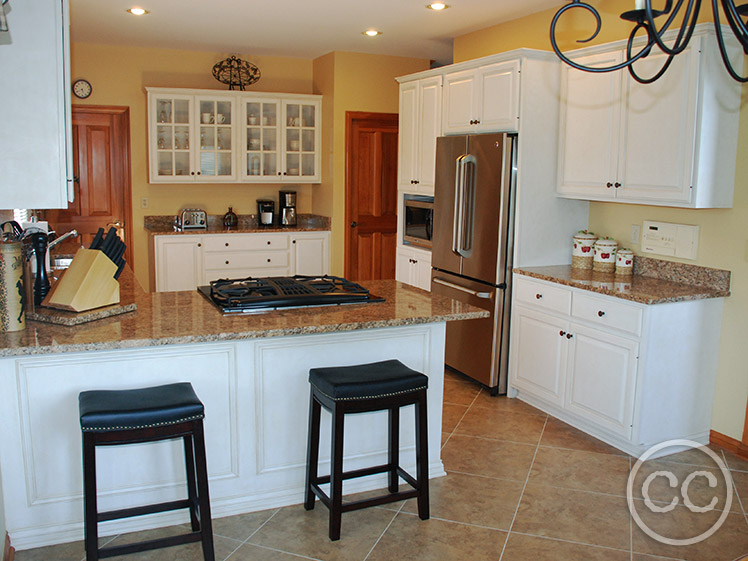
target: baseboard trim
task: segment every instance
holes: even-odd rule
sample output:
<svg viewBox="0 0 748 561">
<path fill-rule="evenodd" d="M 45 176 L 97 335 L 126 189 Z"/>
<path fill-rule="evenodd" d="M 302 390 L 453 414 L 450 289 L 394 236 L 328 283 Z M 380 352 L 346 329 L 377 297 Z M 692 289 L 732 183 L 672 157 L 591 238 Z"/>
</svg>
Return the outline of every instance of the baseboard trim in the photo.
<svg viewBox="0 0 748 561">
<path fill-rule="evenodd" d="M 710 434 L 710 442 L 723 448 L 733 453 L 740 458 L 748 460 L 748 446 L 740 441 L 711 429 Z"/>
<path fill-rule="evenodd" d="M 9 534 L 6 532 L 5 536 L 5 540 L 3 557 L 3 561 L 14 561 L 15 549 L 11 545 Z"/>
</svg>

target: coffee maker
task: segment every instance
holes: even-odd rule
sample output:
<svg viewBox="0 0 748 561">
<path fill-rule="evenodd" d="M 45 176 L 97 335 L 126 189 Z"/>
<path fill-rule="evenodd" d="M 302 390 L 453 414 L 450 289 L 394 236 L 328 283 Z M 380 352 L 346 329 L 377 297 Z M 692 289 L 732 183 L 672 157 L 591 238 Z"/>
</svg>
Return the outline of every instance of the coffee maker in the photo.
<svg viewBox="0 0 748 561">
<path fill-rule="evenodd" d="M 279 191 L 280 222 L 282 226 L 296 226 L 297 222 L 296 211 L 296 191 Z"/>
<path fill-rule="evenodd" d="M 259 225 L 264 226 L 272 226 L 273 224 L 274 210 L 275 204 L 273 200 L 261 199 L 257 199 L 258 211 L 258 221 Z"/>
</svg>

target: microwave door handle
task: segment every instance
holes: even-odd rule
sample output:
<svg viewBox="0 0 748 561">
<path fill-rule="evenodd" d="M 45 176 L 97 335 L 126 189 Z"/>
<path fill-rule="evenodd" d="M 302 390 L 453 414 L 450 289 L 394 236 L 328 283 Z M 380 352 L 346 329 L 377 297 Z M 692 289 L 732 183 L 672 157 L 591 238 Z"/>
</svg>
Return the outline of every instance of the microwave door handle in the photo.
<svg viewBox="0 0 748 561">
<path fill-rule="evenodd" d="M 460 155 L 456 160 L 455 181 L 455 200 L 453 216 L 452 250 L 455 254 L 460 255 L 460 249 L 462 242 L 463 214 L 462 209 L 463 205 L 464 183 L 464 166 L 463 161 L 464 155 Z"/>
<path fill-rule="evenodd" d="M 475 198 L 476 192 L 477 160 L 473 155 L 469 154 L 465 156 L 463 161 L 465 170 L 463 180 L 464 204 L 463 211 L 464 215 L 462 220 L 464 231 L 461 237 L 460 256 L 467 258 L 472 257 L 472 250 L 474 234 Z"/>
</svg>

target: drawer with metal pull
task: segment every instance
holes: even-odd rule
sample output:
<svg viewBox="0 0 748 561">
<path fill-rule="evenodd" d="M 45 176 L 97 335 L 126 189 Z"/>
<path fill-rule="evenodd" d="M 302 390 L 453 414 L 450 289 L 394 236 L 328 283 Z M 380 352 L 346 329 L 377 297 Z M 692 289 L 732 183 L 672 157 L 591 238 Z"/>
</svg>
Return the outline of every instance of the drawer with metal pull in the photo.
<svg viewBox="0 0 748 561">
<path fill-rule="evenodd" d="M 287 251 L 267 252 L 252 252 L 240 253 L 222 252 L 206 253 L 204 256 L 204 265 L 206 269 L 262 268 L 289 267 L 289 254 Z"/>
<path fill-rule="evenodd" d="M 545 310 L 554 311 L 563 314 L 569 314 L 571 307 L 571 292 L 568 288 L 560 286 L 555 286 L 545 283 L 529 279 L 527 277 L 515 275 L 515 282 L 514 291 L 516 302 L 537 307 Z"/>
<path fill-rule="evenodd" d="M 217 251 L 244 251 L 271 250 L 288 249 L 289 245 L 289 238 L 287 234 L 237 234 L 217 235 L 208 235 L 203 238 L 203 244 L 206 252 Z"/>
<path fill-rule="evenodd" d="M 643 309 L 635 304 L 628 304 L 613 298 L 605 298 L 576 292 L 573 297 L 571 314 L 573 318 L 580 319 L 602 326 L 627 332 L 637 336 L 641 334 L 642 327 Z"/>
</svg>

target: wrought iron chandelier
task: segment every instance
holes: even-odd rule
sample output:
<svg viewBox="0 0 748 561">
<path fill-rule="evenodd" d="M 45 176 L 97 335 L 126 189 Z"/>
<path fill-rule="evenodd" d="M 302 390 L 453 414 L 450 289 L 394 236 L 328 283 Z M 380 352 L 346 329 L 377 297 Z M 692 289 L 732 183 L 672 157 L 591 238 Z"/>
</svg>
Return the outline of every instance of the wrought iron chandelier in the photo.
<svg viewBox="0 0 748 561">
<path fill-rule="evenodd" d="M 590 38 L 576 41 L 582 43 L 592 41 L 600 32 L 602 24 L 600 15 L 594 7 L 580 0 L 572 0 L 556 12 L 551 24 L 550 33 L 551 43 L 554 51 L 563 62 L 577 69 L 589 72 L 609 72 L 626 68 L 636 81 L 644 84 L 653 82 L 663 75 L 676 55 L 684 51 L 692 36 L 698 19 L 702 0 L 676 0 L 675 5 L 672 0 L 667 0 L 663 9 L 653 9 L 651 0 L 636 0 L 635 9 L 623 13 L 620 17 L 635 24 L 628 38 L 626 53 L 626 58 L 622 63 L 607 67 L 589 67 L 578 64 L 562 53 L 556 41 L 556 27 L 561 16 L 570 9 L 579 8 L 586 10 L 596 18 L 596 29 Z M 748 16 L 748 3 L 736 6 L 734 0 L 711 0 L 713 17 L 720 54 L 727 70 L 733 79 L 742 83 L 748 82 L 748 76 L 742 76 L 742 70 L 736 70 L 729 58 L 720 20 L 720 4 L 730 28 L 742 47 L 745 55 L 748 55 L 748 28 L 745 20 Z M 668 57 L 663 66 L 654 76 L 643 78 L 634 70 L 633 63 L 649 55 L 655 45 Z M 634 40 L 641 29 L 646 35 L 647 43 L 636 53 L 634 47 Z M 676 20 L 680 23 L 679 28 L 671 45 L 667 45 L 663 37 L 667 31 L 679 27 L 673 25 Z M 666 17 L 658 28 L 655 20 L 662 17 Z M 683 12 L 683 18 L 678 17 Z"/>
</svg>

